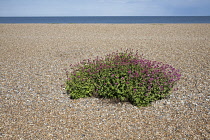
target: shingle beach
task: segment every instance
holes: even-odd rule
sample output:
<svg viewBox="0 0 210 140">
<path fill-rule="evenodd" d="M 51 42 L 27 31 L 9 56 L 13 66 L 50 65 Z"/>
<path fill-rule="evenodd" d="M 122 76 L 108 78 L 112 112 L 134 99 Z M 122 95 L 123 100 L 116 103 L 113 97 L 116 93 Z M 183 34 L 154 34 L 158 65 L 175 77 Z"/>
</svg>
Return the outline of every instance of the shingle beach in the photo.
<svg viewBox="0 0 210 140">
<path fill-rule="evenodd" d="M 66 140 L 70 139 L 75 140 L 83 139 L 92 140 L 98 140 L 102 139 L 107 140 L 153 139 L 176 140 L 185 139 L 206 140 L 210 138 L 210 24 L 0 24 L 0 139 L 5 140 L 55 140 Z M 177 91 L 172 91 L 170 96 L 166 99 L 153 102 L 151 106 L 138 108 L 127 102 L 123 103 L 117 103 L 107 100 L 95 98 L 86 98 L 74 100 L 70 99 L 61 85 L 65 83 L 66 77 L 64 68 L 70 69 L 69 65 L 76 63 L 89 58 L 96 58 L 96 56 L 103 56 L 121 49 L 125 50 L 130 49 L 139 50 L 139 53 L 144 55 L 144 58 L 165 63 L 181 70 L 182 77 L 176 84 Z"/>
</svg>

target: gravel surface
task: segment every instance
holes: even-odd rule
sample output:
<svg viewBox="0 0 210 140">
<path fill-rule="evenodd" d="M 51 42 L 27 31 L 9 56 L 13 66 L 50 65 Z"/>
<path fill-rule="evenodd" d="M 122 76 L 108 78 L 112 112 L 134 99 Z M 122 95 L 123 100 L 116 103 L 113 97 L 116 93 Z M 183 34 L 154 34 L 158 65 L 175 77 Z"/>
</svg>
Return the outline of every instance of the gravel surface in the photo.
<svg viewBox="0 0 210 140">
<path fill-rule="evenodd" d="M 40 139 L 46 140 L 51 139 L 91 139 L 95 140 L 104 139 L 163 139 L 167 140 L 176 139 L 192 139 L 205 140 L 210 138 L 210 48 L 210 24 L 101 24 L 0 24 L 0 117 L 0 139 L 4 140 L 29 139 L 35 140 Z M 172 91 L 172 94 L 166 99 L 153 102 L 151 106 L 138 108 L 128 103 L 115 103 L 108 100 L 104 100 L 96 98 L 87 98 L 75 100 L 70 99 L 61 86 L 65 80 L 65 71 L 62 69 L 69 68 L 70 63 L 76 63 L 84 59 L 93 58 L 97 56 L 102 56 L 120 49 L 132 48 L 144 54 L 145 59 L 154 60 L 169 64 L 176 68 L 181 70 L 182 78 L 177 84 L 178 91 Z"/>
</svg>

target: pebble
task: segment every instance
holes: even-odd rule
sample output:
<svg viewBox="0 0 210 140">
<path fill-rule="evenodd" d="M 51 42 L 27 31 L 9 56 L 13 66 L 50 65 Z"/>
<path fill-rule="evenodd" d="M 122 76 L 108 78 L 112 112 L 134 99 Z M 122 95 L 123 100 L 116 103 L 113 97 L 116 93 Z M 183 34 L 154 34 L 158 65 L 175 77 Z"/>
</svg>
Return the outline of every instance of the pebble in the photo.
<svg viewBox="0 0 210 140">
<path fill-rule="evenodd" d="M 110 24 L 0 24 L 0 45 L 1 49 L 0 54 L 1 75 L 0 114 L 0 138 L 7 140 L 8 139 L 208 139 L 209 137 L 210 108 L 209 103 L 209 65 L 210 55 L 209 49 L 210 35 L 210 24 L 204 24 L 124 24 L 120 25 Z M 66 78 L 64 68 L 68 68 L 71 63 L 75 63 L 86 59 L 104 55 L 120 49 L 120 48 L 127 49 L 127 48 L 138 49 L 140 53 L 143 53 L 145 58 L 150 60 L 154 60 L 169 64 L 176 68 L 181 70 L 182 77 L 176 86 L 178 90 L 173 92 L 168 98 L 154 102 L 149 107 L 136 107 L 127 102 L 121 103 L 114 103 L 109 100 L 94 98 L 86 98 L 75 100 L 71 100 L 60 85 L 64 84 Z"/>
</svg>

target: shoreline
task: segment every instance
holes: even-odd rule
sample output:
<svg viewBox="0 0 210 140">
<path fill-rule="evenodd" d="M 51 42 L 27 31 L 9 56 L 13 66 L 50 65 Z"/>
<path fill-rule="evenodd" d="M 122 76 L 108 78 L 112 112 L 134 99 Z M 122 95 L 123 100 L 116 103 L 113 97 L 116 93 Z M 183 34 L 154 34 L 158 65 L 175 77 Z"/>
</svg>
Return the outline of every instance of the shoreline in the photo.
<svg viewBox="0 0 210 140">
<path fill-rule="evenodd" d="M 157 139 L 163 138 L 168 139 L 204 139 L 209 137 L 209 85 L 208 78 L 209 80 L 210 40 L 210 24 L 162 24 L 162 26 L 149 24 L 0 24 L 0 46 L 1 88 L 0 99 L 1 105 L 0 116 L 0 138 L 7 139 L 69 139 L 78 139 L 82 138 L 87 139 Z M 153 60 L 169 64 L 176 68 L 181 70 L 182 78 L 177 84 L 178 91 L 173 91 L 169 98 L 152 103 L 149 107 L 138 108 L 128 103 L 121 103 L 115 104 L 108 101 L 95 98 L 87 98 L 75 100 L 69 99 L 60 85 L 64 84 L 65 78 L 65 68 L 69 69 L 69 65 L 86 59 L 104 55 L 122 49 L 124 50 L 128 48 L 139 50 L 139 54 L 143 53 L 146 59 Z"/>
</svg>

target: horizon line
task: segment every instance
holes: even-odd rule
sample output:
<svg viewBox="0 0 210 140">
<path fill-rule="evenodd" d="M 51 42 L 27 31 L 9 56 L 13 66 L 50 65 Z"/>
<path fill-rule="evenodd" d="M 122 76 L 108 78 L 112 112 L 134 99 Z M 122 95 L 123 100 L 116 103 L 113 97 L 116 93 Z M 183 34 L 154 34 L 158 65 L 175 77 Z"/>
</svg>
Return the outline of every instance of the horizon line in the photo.
<svg viewBox="0 0 210 140">
<path fill-rule="evenodd" d="M 7 17 L 206 17 L 210 16 L 210 15 L 199 15 L 201 16 L 195 15 L 189 15 L 191 16 L 187 15 L 180 15 L 182 16 L 178 15 L 166 16 L 154 16 L 148 15 L 150 16 L 0 16 L 0 18 Z"/>
</svg>

